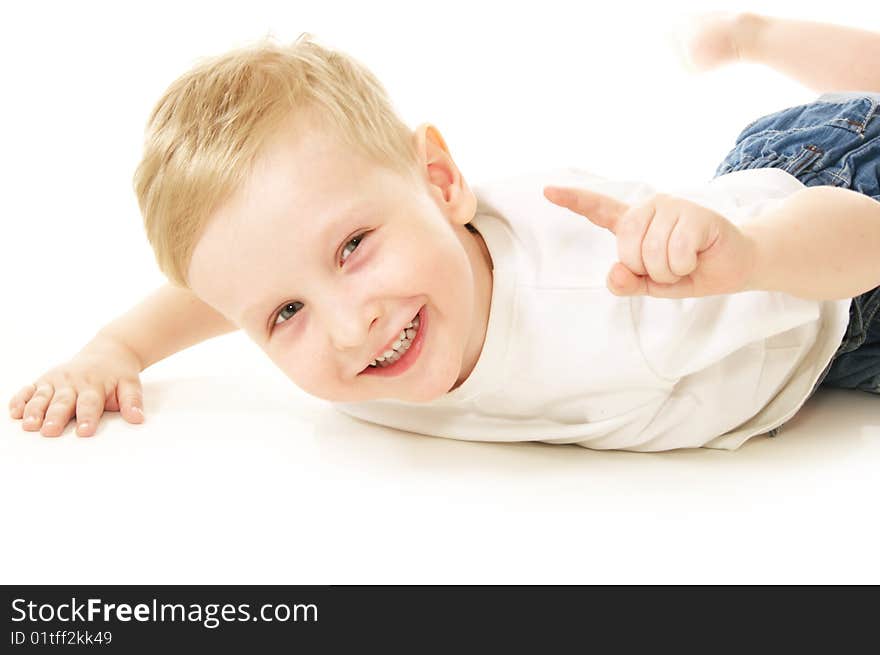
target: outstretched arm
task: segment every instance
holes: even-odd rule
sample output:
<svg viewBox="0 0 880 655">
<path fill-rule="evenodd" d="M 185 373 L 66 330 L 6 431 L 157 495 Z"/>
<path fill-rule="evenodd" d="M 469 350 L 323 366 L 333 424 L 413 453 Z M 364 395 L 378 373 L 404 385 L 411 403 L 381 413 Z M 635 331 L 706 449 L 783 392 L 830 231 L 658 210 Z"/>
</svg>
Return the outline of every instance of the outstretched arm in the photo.
<svg viewBox="0 0 880 655">
<path fill-rule="evenodd" d="M 717 212 L 683 198 L 658 194 L 636 207 L 586 189 L 547 186 L 543 191 L 549 201 L 569 209 L 616 235 L 619 259 L 608 273 L 607 286 L 616 295 L 646 295 L 665 298 L 687 298 L 754 290 L 779 291 L 806 299 L 823 300 L 851 298 L 880 285 L 880 202 L 851 190 L 827 186 L 803 188 L 739 226 Z"/>
<path fill-rule="evenodd" d="M 143 369 L 172 354 L 215 336 L 234 331 L 237 327 L 189 291 L 166 284 L 100 330 L 92 340 L 70 360 L 49 370 L 15 394 L 9 403 L 10 417 L 22 420 L 22 428 L 29 431 L 40 430 L 44 436 L 59 436 L 72 417 L 77 419 L 77 432 L 81 437 L 94 435 L 104 410 L 120 411 L 125 419 L 133 424 L 144 421 L 142 392 L 140 374 Z"/>
<path fill-rule="evenodd" d="M 860 90 L 880 92 L 880 34 L 842 26 L 753 15 L 748 15 L 746 35 L 742 54 L 745 59 L 770 66 L 819 92 Z"/>
<path fill-rule="evenodd" d="M 717 12 L 694 17 L 681 37 L 688 64 L 697 70 L 709 70 L 725 64 L 741 61 L 763 64 L 776 70 L 819 92 L 846 91 L 880 92 L 880 33 L 830 24 L 779 18 L 751 13 L 725 13 Z"/>
<path fill-rule="evenodd" d="M 173 354 L 213 337 L 234 331 L 239 328 L 198 298 L 189 290 L 165 284 L 122 315 L 100 330 L 99 335 L 112 339 L 122 344 L 137 355 L 143 369 Z"/>
<path fill-rule="evenodd" d="M 880 203 L 865 195 L 847 189 L 827 186 L 817 186 L 801 190 L 791 195 L 776 208 L 741 226 L 743 233 L 756 244 L 756 254 L 753 274 L 746 284 L 746 289 L 779 290 L 804 298 L 818 300 L 851 298 L 880 285 Z"/>
</svg>

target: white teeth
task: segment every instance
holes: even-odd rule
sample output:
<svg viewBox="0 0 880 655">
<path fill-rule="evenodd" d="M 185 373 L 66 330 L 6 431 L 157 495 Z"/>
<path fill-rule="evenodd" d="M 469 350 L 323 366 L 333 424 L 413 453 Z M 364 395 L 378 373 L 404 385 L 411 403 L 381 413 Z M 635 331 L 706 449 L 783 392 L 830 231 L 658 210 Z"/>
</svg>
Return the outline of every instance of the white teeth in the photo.
<svg viewBox="0 0 880 655">
<path fill-rule="evenodd" d="M 418 315 L 414 320 L 409 322 L 392 345 L 392 349 L 386 351 L 370 364 L 375 368 L 380 362 L 384 362 L 388 365 L 397 361 L 405 351 L 409 349 L 418 330 L 419 322 Z"/>
</svg>

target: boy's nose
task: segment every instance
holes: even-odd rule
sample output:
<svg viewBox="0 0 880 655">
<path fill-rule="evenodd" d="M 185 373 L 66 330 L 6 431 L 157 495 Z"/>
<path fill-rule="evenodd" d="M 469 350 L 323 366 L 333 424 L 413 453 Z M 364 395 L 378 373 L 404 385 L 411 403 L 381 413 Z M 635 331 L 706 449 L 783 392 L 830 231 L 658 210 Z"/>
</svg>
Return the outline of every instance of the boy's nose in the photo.
<svg viewBox="0 0 880 655">
<path fill-rule="evenodd" d="M 341 352 L 348 352 L 357 350 L 358 346 L 363 343 L 363 339 L 359 339 L 356 334 L 356 330 L 350 325 L 337 325 L 330 329 L 330 339 L 332 344 L 335 349 Z"/>
<path fill-rule="evenodd" d="M 329 312 L 326 319 L 327 328 L 332 347 L 341 352 L 361 352 L 368 340 L 370 328 L 377 319 L 377 314 L 370 314 L 364 311 L 363 305 L 357 307 L 351 306 Z"/>
</svg>

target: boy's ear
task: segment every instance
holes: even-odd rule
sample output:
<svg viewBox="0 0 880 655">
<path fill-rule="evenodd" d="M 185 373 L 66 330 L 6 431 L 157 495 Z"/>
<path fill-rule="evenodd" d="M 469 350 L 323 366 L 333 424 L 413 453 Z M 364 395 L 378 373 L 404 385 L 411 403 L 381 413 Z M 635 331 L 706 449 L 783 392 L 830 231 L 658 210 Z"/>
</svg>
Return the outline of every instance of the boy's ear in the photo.
<svg viewBox="0 0 880 655">
<path fill-rule="evenodd" d="M 416 149 L 432 192 L 438 195 L 436 199 L 446 205 L 441 207 L 449 217 L 457 222 L 466 223 L 472 219 L 476 210 L 476 199 L 454 162 L 445 141 L 437 128 L 429 123 L 423 123 L 416 128 L 414 135 Z"/>
<path fill-rule="evenodd" d="M 448 147 L 438 129 L 434 126 L 428 123 L 423 123 L 416 128 L 414 135 L 415 144 L 420 161 L 429 173 L 431 165 L 437 163 L 445 157 L 451 160 L 451 156 Z"/>
</svg>

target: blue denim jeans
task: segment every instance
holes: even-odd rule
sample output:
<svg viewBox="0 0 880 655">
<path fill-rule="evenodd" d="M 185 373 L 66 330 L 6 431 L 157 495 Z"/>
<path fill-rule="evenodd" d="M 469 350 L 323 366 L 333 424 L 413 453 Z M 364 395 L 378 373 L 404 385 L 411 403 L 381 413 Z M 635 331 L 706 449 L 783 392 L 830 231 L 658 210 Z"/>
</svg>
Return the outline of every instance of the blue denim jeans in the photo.
<svg viewBox="0 0 880 655">
<path fill-rule="evenodd" d="M 757 168 L 782 168 L 807 186 L 828 185 L 848 188 L 880 201 L 880 93 L 825 93 L 813 102 L 784 110 L 756 119 L 740 133 L 733 148 L 716 170 L 715 177 L 739 170 Z M 810 392 L 810 396 L 822 385 L 859 390 L 880 395 L 880 285 L 854 298 L 851 304 L 848 328 L 838 349 Z M 769 432 L 775 437 L 782 425 Z"/>
</svg>

